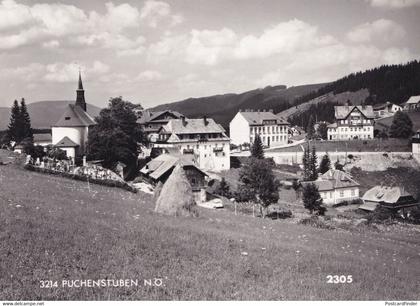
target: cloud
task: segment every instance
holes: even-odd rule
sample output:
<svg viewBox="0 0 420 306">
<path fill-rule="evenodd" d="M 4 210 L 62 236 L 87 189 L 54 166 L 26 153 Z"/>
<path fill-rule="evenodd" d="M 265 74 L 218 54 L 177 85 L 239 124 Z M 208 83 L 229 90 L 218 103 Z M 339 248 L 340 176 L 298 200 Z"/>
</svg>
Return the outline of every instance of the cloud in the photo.
<svg viewBox="0 0 420 306">
<path fill-rule="evenodd" d="M 39 63 L 31 63 L 25 66 L 10 68 L 5 68 L 0 71 L 0 75 L 2 79 L 16 79 L 28 82 L 52 82 L 57 83 L 76 82 L 78 78 L 78 72 L 80 67 L 85 78 L 90 79 L 94 79 L 104 75 L 108 74 L 110 70 L 110 66 L 100 61 L 95 61 L 89 64 L 80 63 L 80 65 L 75 62 L 65 63 L 59 62 L 46 65 Z"/>
<path fill-rule="evenodd" d="M 188 35 L 170 36 L 166 36 L 159 42 L 151 45 L 149 49 L 149 58 L 159 57 L 184 58 L 187 63 L 194 64 L 215 65 L 224 60 L 264 59 L 274 55 L 283 54 L 291 54 L 300 50 L 318 47 L 334 43 L 335 39 L 329 35 L 321 35 L 316 27 L 296 19 L 291 20 L 291 21 L 280 23 L 275 26 L 265 30 L 261 35 L 257 36 L 252 35 L 240 36 L 231 29 L 227 28 L 223 28 L 219 30 L 192 30 Z"/>
<path fill-rule="evenodd" d="M 405 29 L 400 25 L 392 20 L 384 19 L 380 19 L 370 23 L 366 23 L 359 25 L 351 30 L 347 35 L 348 39 L 354 42 L 361 43 L 369 42 L 373 40 L 381 40 L 386 42 L 390 42 L 395 41 L 404 37 L 406 33 Z"/>
<path fill-rule="evenodd" d="M 164 78 L 162 74 L 158 71 L 152 70 L 147 70 L 138 74 L 138 76 L 134 79 L 137 81 L 156 81 L 161 80 Z"/>
<path fill-rule="evenodd" d="M 399 9 L 417 6 L 420 6 L 420 0 L 365 0 L 373 7 L 385 8 L 392 9 Z"/>
<path fill-rule="evenodd" d="M 0 5 L 0 49 L 12 49 L 31 44 L 39 44 L 47 48 L 58 48 L 62 43 L 65 45 L 74 43 L 88 46 L 115 49 L 119 55 L 129 55 L 142 53 L 144 39 L 141 35 L 127 36 L 128 30 L 138 30 L 140 26 L 140 13 L 138 9 L 128 4 L 115 5 L 110 2 L 105 4 L 106 11 L 102 15 L 94 11 L 86 12 L 74 5 L 58 4 L 36 4 L 32 6 L 20 4 L 13 0 L 3 0 Z"/>
<path fill-rule="evenodd" d="M 316 27 L 299 20 L 295 19 L 286 22 L 280 23 L 273 27 L 266 30 L 259 36 L 248 35 L 242 38 L 239 43 L 234 52 L 235 57 L 242 59 L 257 58 L 265 58 L 277 54 L 290 54 L 299 50 L 316 47 L 332 43 L 335 39 L 331 36 L 327 35 L 321 35 Z"/>
<path fill-rule="evenodd" d="M 172 14 L 171 10 L 171 6 L 167 2 L 151 0 L 145 1 L 145 3 L 142 9 L 141 8 L 140 19 L 142 20 L 151 27 L 155 28 L 161 23 L 166 23 L 169 19 L 169 25 L 174 26 L 178 24 L 183 22 L 183 17 L 178 14 Z"/>
</svg>

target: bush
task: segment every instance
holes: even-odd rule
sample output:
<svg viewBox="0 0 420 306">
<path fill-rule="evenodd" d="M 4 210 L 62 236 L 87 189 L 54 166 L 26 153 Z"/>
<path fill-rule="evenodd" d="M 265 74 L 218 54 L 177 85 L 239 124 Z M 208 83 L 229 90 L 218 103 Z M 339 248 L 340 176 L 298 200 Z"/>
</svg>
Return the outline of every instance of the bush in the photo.
<svg viewBox="0 0 420 306">
<path fill-rule="evenodd" d="M 394 210 L 382 207 L 380 207 L 371 213 L 367 216 L 367 222 L 370 223 L 391 223 L 396 219 L 398 218 L 398 213 Z"/>
<path fill-rule="evenodd" d="M 355 158 L 354 157 L 352 154 L 348 154 L 348 158 L 351 159 Z"/>
<path fill-rule="evenodd" d="M 299 221 L 298 223 L 300 224 L 307 225 L 317 228 L 333 230 L 334 228 L 334 227 L 328 224 L 327 224 L 317 216 L 310 216 L 312 217 L 305 218 Z"/>
</svg>

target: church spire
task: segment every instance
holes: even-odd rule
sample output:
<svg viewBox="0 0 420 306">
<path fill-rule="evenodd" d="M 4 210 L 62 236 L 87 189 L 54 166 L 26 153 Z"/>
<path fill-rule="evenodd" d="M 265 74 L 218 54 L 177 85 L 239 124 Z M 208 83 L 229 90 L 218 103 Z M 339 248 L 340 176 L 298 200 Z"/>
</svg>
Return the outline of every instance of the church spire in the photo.
<svg viewBox="0 0 420 306">
<path fill-rule="evenodd" d="M 85 101 L 84 92 L 81 75 L 81 72 L 79 68 L 79 77 L 77 93 L 76 102 L 75 104 L 79 106 L 85 111 L 87 110 L 87 106 Z"/>
</svg>

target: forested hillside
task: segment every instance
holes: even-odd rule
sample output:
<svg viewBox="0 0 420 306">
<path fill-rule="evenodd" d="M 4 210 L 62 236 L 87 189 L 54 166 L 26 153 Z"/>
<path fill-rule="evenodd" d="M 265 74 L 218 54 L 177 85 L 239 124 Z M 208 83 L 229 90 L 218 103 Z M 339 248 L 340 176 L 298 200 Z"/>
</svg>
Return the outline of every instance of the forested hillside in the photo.
<svg viewBox="0 0 420 306">
<path fill-rule="evenodd" d="M 300 97 L 295 100 L 295 104 L 300 104 L 325 94 L 332 92 L 336 94 L 348 91 L 353 92 L 364 88 L 368 89 L 370 94 L 364 103 L 369 104 L 377 104 L 389 101 L 398 104 L 405 102 L 410 96 L 420 94 L 420 62 L 416 60 L 406 64 L 392 65 L 385 65 L 363 72 L 353 73 L 327 85 L 307 95 Z"/>
</svg>

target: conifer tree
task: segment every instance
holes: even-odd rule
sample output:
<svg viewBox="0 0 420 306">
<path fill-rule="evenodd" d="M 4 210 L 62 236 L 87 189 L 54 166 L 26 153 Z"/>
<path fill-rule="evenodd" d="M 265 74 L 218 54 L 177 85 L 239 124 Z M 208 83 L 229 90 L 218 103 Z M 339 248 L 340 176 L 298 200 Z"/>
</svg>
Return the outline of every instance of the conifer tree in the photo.
<svg viewBox="0 0 420 306">
<path fill-rule="evenodd" d="M 326 153 L 323 157 L 320 164 L 319 169 L 319 173 L 323 174 L 327 172 L 331 167 L 331 162 L 328 153 Z"/>
<path fill-rule="evenodd" d="M 20 108 L 20 117 L 22 121 L 22 140 L 24 139 L 28 142 L 32 143 L 33 145 L 33 132 L 31 126 L 31 122 L 30 118 L 24 98 L 22 98 Z"/>
<path fill-rule="evenodd" d="M 407 114 L 400 111 L 398 111 L 394 116 L 392 124 L 390 128 L 390 136 L 394 138 L 408 138 L 412 136 L 413 134 L 413 124 L 410 118 Z"/>
<path fill-rule="evenodd" d="M 302 161 L 304 170 L 303 171 L 303 180 L 305 181 L 309 181 L 310 179 L 310 158 L 309 145 L 305 148 L 304 149 L 303 156 L 303 160 Z"/>
<path fill-rule="evenodd" d="M 263 145 L 260 137 L 259 134 L 256 134 L 255 139 L 252 145 L 251 150 L 251 156 L 258 159 L 264 159 L 264 154 Z"/>
<path fill-rule="evenodd" d="M 312 114 L 309 119 L 306 131 L 307 133 L 307 139 L 313 139 L 315 135 L 314 122 L 314 118 L 313 120 Z"/>
<path fill-rule="evenodd" d="M 7 134 L 8 134 L 10 141 L 14 141 L 18 143 L 22 140 L 22 136 L 21 133 L 22 129 L 20 108 L 17 100 L 15 100 L 11 109 L 10 124 L 9 122 Z"/>
<path fill-rule="evenodd" d="M 315 145 L 314 147 L 313 145 L 310 157 L 309 167 L 310 173 L 310 180 L 314 181 L 315 180 L 318 178 L 317 163 L 317 158 Z"/>
<path fill-rule="evenodd" d="M 322 206 L 323 202 L 316 185 L 312 183 L 309 183 L 303 187 L 302 198 L 304 205 L 305 208 L 309 210 L 311 214 L 315 212 L 316 213 L 320 215 L 324 214 L 326 209 Z"/>
</svg>

